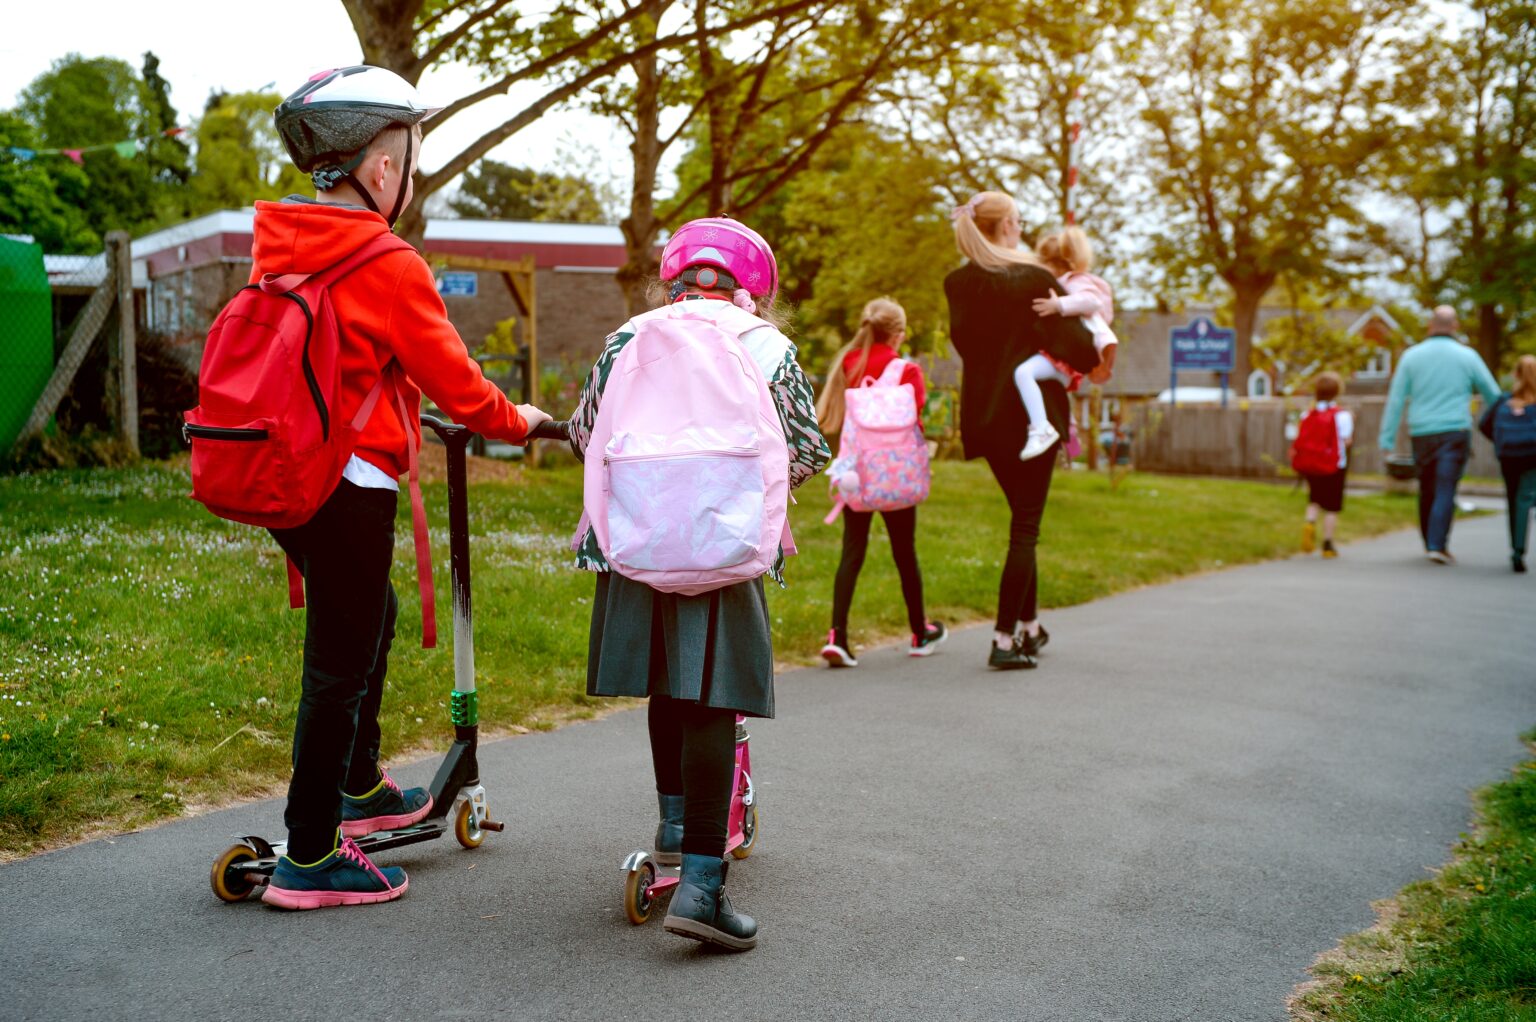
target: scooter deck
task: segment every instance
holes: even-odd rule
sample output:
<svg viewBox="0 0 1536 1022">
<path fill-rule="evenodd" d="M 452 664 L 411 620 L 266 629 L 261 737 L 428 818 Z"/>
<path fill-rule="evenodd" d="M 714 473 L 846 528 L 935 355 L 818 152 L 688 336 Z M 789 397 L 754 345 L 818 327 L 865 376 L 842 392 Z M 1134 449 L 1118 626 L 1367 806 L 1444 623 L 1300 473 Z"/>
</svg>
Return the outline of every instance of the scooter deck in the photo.
<svg viewBox="0 0 1536 1022">
<path fill-rule="evenodd" d="M 237 883 L 228 884 L 232 889 L 241 881 L 254 887 L 263 886 L 269 882 L 280 857 L 286 853 L 286 842 L 280 842 L 275 845 L 258 836 L 244 836 L 239 840 L 257 852 L 257 858 L 240 861 L 226 867 L 226 876 Z M 443 817 L 422 821 L 409 827 L 377 832 L 353 840 L 368 855 L 385 850 L 435 839 L 450 831 L 452 824 Z"/>
</svg>

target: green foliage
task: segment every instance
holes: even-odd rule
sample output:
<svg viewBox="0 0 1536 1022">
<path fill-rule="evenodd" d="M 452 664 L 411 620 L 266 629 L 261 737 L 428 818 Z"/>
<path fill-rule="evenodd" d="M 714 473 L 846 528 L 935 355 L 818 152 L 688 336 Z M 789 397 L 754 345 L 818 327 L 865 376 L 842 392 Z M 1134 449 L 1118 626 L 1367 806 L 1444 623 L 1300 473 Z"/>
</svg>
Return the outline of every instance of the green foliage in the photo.
<svg viewBox="0 0 1536 1022">
<path fill-rule="evenodd" d="M 210 97 L 196 127 L 196 174 L 191 181 L 192 205 L 197 213 L 247 206 L 259 199 L 276 200 L 290 194 L 313 192 L 309 177 L 293 167 L 272 124 L 272 111 L 282 100 L 276 93 L 216 93 Z"/>
<path fill-rule="evenodd" d="M 464 175 L 459 191 L 448 203 L 455 215 L 469 218 L 580 223 L 599 223 L 607 221 L 607 214 L 593 184 L 575 176 L 513 166 L 490 159 L 483 159 Z"/>
<path fill-rule="evenodd" d="M 130 64 L 111 58 L 85 58 L 75 53 L 58 60 L 23 91 L 16 112 L 32 125 L 42 146 L 79 148 L 117 142 L 140 136 L 151 119 L 144 84 Z M 141 155 L 128 160 L 109 150 L 84 154 L 84 171 L 89 183 L 83 197 L 83 211 L 92 230 L 100 236 L 111 230 L 136 230 L 157 220 L 155 180 L 149 162 Z M 49 162 L 62 162 L 63 157 L 53 157 Z"/>
<path fill-rule="evenodd" d="M 786 292 L 797 305 L 796 325 L 804 359 L 809 339 L 817 357 L 824 357 L 851 337 L 866 301 L 884 295 L 897 300 L 907 311 L 909 336 L 918 351 L 943 350 L 947 342 L 947 309 L 942 288 L 943 275 L 957 260 L 946 208 L 937 191 L 945 174 L 945 165 L 865 126 L 851 126 L 841 144 L 823 154 L 785 189 L 780 200 L 765 210 L 762 229 L 770 231 L 786 273 Z"/>
<path fill-rule="evenodd" d="M 35 149 L 40 145 L 31 126 L 12 113 L 0 111 L 0 233 L 30 234 L 38 241 L 46 252 L 72 254 L 100 251 L 101 239 L 88 221 L 82 208 L 89 183 L 83 170 L 68 161 L 46 160 L 25 161 L 6 155 L 5 146 Z"/>
</svg>

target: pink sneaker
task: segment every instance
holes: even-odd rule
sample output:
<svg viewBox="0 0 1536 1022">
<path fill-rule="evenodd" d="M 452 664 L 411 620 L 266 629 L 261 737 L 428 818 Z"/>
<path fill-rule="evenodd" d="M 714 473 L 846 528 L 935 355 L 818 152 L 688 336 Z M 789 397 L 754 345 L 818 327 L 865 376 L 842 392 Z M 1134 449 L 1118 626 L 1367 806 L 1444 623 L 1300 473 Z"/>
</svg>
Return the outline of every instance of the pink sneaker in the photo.
<svg viewBox="0 0 1536 1022">
<path fill-rule="evenodd" d="M 343 795 L 341 832 L 344 837 L 354 838 L 366 836 L 379 831 L 399 829 L 413 825 L 426 817 L 433 805 L 433 797 L 423 788 L 403 789 L 381 768 L 381 779 L 373 790 L 362 796 Z"/>
</svg>

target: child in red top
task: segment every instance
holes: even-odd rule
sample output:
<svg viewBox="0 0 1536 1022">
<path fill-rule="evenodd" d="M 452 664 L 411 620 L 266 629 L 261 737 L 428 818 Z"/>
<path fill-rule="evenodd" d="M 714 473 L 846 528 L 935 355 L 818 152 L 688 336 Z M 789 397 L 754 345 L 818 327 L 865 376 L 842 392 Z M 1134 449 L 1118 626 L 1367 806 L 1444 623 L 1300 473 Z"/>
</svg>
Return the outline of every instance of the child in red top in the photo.
<svg viewBox="0 0 1536 1022">
<path fill-rule="evenodd" d="M 379 711 L 398 605 L 390 581 L 398 481 L 421 434 L 415 418 L 423 390 L 457 421 L 487 436 L 516 443 L 548 416 L 531 406 L 513 406 L 482 374 L 449 321 L 426 262 L 415 252 L 399 250 L 371 261 L 328 288 L 340 332 L 343 387 L 338 419 L 350 420 L 391 361 L 405 371 L 393 375 L 408 412 L 403 418 L 393 397 L 378 402 L 336 489 L 308 523 L 272 534 L 304 575 L 307 600 L 302 686 L 295 728 L 292 777 L 284 819 L 290 838 L 262 900 L 291 910 L 386 901 L 399 897 L 408 886 L 404 869 L 375 867 L 351 839 L 416 823 L 431 810 L 431 796 L 422 788 L 403 790 L 379 767 Z M 364 66 L 319 73 L 276 109 L 275 124 L 295 165 L 313 176 L 317 197 L 256 203 L 253 282 L 265 274 L 314 273 L 335 264 L 390 228 L 412 198 L 411 176 L 426 110 L 409 84 L 388 70 Z"/>
<path fill-rule="evenodd" d="M 824 436 L 839 432 L 844 424 L 846 389 L 860 386 L 865 380 L 878 379 L 898 353 L 905 336 L 906 318 L 903 308 L 890 298 L 878 298 L 865 305 L 858 333 L 833 359 L 817 408 L 819 424 Z M 916 506 L 893 511 L 882 511 L 909 618 L 911 656 L 927 656 L 948 636 L 944 624 L 926 620 L 923 600 L 922 579 L 915 548 Z M 844 531 L 842 554 L 834 586 L 832 629 L 820 654 L 832 667 L 856 667 L 858 663 L 848 636 L 848 621 L 853 595 L 865 556 L 874 513 L 843 509 Z M 906 361 L 898 383 L 912 385 L 919 415 L 926 401 L 925 378 L 917 362 Z"/>
</svg>

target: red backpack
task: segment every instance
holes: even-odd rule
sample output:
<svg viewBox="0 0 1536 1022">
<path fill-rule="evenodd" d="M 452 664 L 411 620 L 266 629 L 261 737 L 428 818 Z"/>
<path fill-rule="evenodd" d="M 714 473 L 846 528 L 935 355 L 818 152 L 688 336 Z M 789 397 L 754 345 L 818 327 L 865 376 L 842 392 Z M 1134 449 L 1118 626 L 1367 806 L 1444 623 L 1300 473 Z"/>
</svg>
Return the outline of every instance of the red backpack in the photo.
<svg viewBox="0 0 1536 1022">
<path fill-rule="evenodd" d="M 208 333 L 199 373 L 199 406 L 186 413 L 183 434 L 191 446 L 192 497 L 218 517 L 272 529 L 294 528 L 308 522 L 337 487 L 360 436 L 387 386 L 393 392 L 408 438 L 411 501 L 422 599 L 424 647 L 435 646 L 435 614 L 424 508 L 419 489 L 417 455 L 421 429 L 396 384 L 397 362 L 388 364 L 350 422 L 336 419 L 341 390 L 339 327 L 328 290 L 332 284 L 376 257 L 413 247 L 393 234 L 382 234 L 330 268 L 314 274 L 269 275 L 242 289 L 222 310 Z M 291 606 L 303 607 L 303 584 L 296 565 L 288 561 Z"/>
<path fill-rule="evenodd" d="M 1325 410 L 1313 409 L 1302 418 L 1297 435 L 1291 449 L 1291 466 L 1298 474 L 1311 476 L 1330 475 L 1339 472 L 1340 454 L 1336 419 L 1337 409 L 1331 407 Z"/>
</svg>

